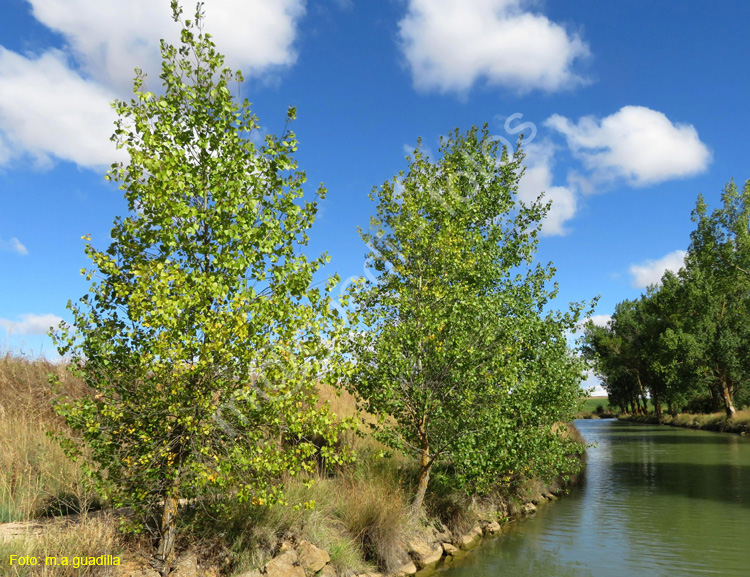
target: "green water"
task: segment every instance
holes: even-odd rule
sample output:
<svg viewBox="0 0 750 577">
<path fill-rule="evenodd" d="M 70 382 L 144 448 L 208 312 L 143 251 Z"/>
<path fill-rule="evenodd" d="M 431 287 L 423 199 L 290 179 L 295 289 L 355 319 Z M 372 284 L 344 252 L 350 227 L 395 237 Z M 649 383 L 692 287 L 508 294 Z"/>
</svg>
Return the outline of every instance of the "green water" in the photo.
<svg viewBox="0 0 750 577">
<path fill-rule="evenodd" d="M 532 518 L 511 524 L 501 536 L 490 540 L 443 573 L 442 577 L 644 577 L 691 576 L 750 577 L 750 439 L 734 435 L 618 422 L 613 420 L 587 420 L 575 422 L 585 439 L 598 445 L 588 450 L 588 463 L 584 482 L 568 496 L 539 508 L 539 512 Z"/>
</svg>

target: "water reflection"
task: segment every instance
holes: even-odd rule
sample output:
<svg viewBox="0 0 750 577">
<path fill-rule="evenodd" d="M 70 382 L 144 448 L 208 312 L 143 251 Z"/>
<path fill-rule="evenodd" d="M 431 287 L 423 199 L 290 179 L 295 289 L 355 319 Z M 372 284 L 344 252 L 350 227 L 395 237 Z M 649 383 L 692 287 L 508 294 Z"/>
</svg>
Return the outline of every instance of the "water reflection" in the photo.
<svg viewBox="0 0 750 577">
<path fill-rule="evenodd" d="M 750 570 L 748 555 L 750 533 L 750 440 L 733 435 L 606 421 L 578 421 L 577 425 L 587 440 L 598 444 L 589 450 L 585 481 L 570 496 L 540 509 L 535 518 L 511 525 L 503 535 L 445 572 L 445 577 L 485 577 L 507 575 L 515 577 L 554 577 L 581 576 L 627 577 L 634 575 L 649 577 L 715 575 L 726 577 L 748 577 Z"/>
</svg>

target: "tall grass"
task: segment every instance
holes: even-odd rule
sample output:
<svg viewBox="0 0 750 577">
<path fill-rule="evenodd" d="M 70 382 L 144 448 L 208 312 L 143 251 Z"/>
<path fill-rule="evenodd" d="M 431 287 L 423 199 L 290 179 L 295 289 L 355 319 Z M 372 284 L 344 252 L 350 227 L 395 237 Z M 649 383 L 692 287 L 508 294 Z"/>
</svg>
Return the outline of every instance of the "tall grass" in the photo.
<svg viewBox="0 0 750 577">
<path fill-rule="evenodd" d="M 750 434 L 750 409 L 736 411 L 735 418 L 731 420 L 722 412 L 704 414 L 680 413 L 673 417 L 667 414 L 662 415 L 661 424 L 679 427 L 745 434 Z M 635 415 L 619 418 L 629 421 L 647 423 L 658 423 L 655 414 L 641 416 Z"/>
<path fill-rule="evenodd" d="M 79 467 L 67 458 L 58 444 L 46 435 L 47 424 L 24 413 L 14 414 L 7 412 L 0 414 L 0 522 L 21 521 L 47 514 L 77 512 L 91 500 L 83 485 L 83 480 Z"/>
<path fill-rule="evenodd" d="M 283 481 L 288 504 L 266 507 L 233 501 L 226 495 L 207 498 L 183 508 L 179 518 L 182 543 L 187 543 L 226 575 L 261 567 L 276 553 L 281 541 L 305 539 L 327 551 L 340 577 L 376 571 L 393 572 L 407 560 L 406 542 L 417 534 L 429 538 L 429 528 L 413 517 L 409 505 L 415 489 L 418 469 L 415 459 L 399 455 L 381 457 L 384 447 L 365 433 L 366 424 L 358 434 L 350 431 L 338 441 L 356 453 L 355 461 L 306 479 L 291 474 Z M 88 393 L 84 384 L 71 377 L 60 364 L 6 354 L 0 356 L 0 522 L 20 521 L 86 509 L 96 498 L 86 491 L 80 468 L 68 458 L 46 431 L 64 431 L 65 425 L 51 408 L 52 392 L 48 383 L 49 372 L 58 375 L 64 393 L 74 397 Z M 10 554 L 39 556 L 97 556 L 125 548 L 125 542 L 117 532 L 117 521 L 111 517 L 99 519 L 84 515 L 76 528 L 62 526 L 58 521 L 44 523 L 45 529 L 41 536 L 28 536 L 4 543 L 0 535 L 0 563 L 7 563 Z M 443 488 L 436 473 L 426 504 L 430 524 L 459 532 L 469 528 L 479 520 L 504 515 L 505 505 L 524 496 L 501 491 L 480 500 L 456 491 L 448 482 Z M 371 422 L 375 417 L 358 413 L 354 399 L 350 394 L 320 386 L 320 403 L 327 403 L 338 418 L 352 418 L 361 423 Z M 0 566 L 0 575 L 30 575 L 29 568 Z M 54 575 L 89 575 L 89 569 L 55 568 Z"/>
<path fill-rule="evenodd" d="M 22 413 L 40 418 L 45 421 L 59 423 L 60 419 L 54 413 L 51 402 L 53 395 L 49 382 L 49 375 L 53 374 L 59 378 L 62 393 L 77 397 L 87 392 L 86 385 L 68 372 L 64 363 L 52 363 L 43 358 L 33 358 L 5 351 L 0 353 L 0 406 L 5 412 Z"/>
<path fill-rule="evenodd" d="M 0 522 L 27 520 L 40 515 L 78 511 L 92 500 L 84 488 L 80 468 L 66 457 L 58 443 L 48 436 L 46 432 L 60 429 L 64 426 L 52 409 L 51 400 L 52 395 L 47 376 L 52 373 L 59 374 L 64 390 L 70 394 L 80 394 L 84 389 L 83 384 L 70 377 L 61 366 L 50 363 L 42 359 L 29 359 L 5 353 L 0 358 Z"/>
<path fill-rule="evenodd" d="M 39 534 L 20 537 L 3 541 L 0 537 L 0 574 L 16 577 L 37 576 L 74 577 L 112 574 L 106 572 L 102 573 L 102 567 L 74 567 L 72 557 L 98 557 L 102 555 L 122 556 L 122 549 L 116 537 L 116 525 L 111 518 L 104 517 L 100 518 L 84 516 L 77 520 L 74 527 L 63 523 L 52 524 Z M 10 555 L 36 557 L 38 561 L 37 567 L 10 565 Z M 47 557 L 57 559 L 58 566 L 45 563 Z M 67 557 L 71 564 L 67 566 L 61 565 L 63 557 Z"/>
<path fill-rule="evenodd" d="M 395 458 L 377 458 L 373 440 L 356 438 L 357 462 L 333 476 L 321 475 L 311 478 L 290 477 L 284 482 L 287 504 L 268 507 L 234 504 L 222 509 L 220 502 L 208 507 L 210 513 L 193 516 L 182 528 L 185 539 L 200 542 L 205 549 L 226 551 L 223 563 L 226 569 L 237 572 L 249 569 L 259 569 L 272 556 L 279 541 L 292 537 L 307 540 L 330 553 L 332 566 L 342 575 L 381 571 L 394 571 L 408 559 L 405 549 L 405 538 L 416 530 L 409 507 L 409 495 L 404 486 L 411 472 L 405 473 L 402 460 Z M 299 505 L 310 502 L 310 507 Z"/>
</svg>

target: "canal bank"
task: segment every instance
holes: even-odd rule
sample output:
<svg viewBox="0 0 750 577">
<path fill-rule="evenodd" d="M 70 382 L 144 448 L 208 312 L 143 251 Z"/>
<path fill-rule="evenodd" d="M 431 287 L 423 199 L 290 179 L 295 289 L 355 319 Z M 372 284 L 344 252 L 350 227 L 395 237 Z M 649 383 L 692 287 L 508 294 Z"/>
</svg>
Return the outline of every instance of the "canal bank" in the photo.
<svg viewBox="0 0 750 577">
<path fill-rule="evenodd" d="M 568 494 L 570 487 L 580 480 L 580 474 L 565 480 L 559 479 L 549 483 L 530 481 L 507 492 L 471 498 L 463 515 L 458 515 L 450 525 L 442 524 L 438 518 L 430 518 L 418 529 L 404 532 L 399 547 L 403 556 L 403 562 L 400 567 L 383 573 L 374 571 L 358 572 L 350 568 L 334 569 L 328 552 L 313 545 L 299 536 L 293 529 L 280 538 L 274 548 L 275 554 L 262 568 L 245 571 L 234 577 L 305 577 L 312 574 L 318 577 L 430 577 L 437 574 L 443 575 L 446 568 L 481 549 L 485 542 L 493 542 L 495 537 L 503 532 L 507 526 L 533 516 L 548 503 Z M 139 572 L 120 574 L 120 577 L 142 577 Z"/>
<path fill-rule="evenodd" d="M 618 417 L 618 420 L 637 423 L 664 425 L 685 428 L 744 435 L 750 434 L 750 410 L 739 411 L 733 420 L 728 419 L 724 413 L 702 414 L 681 413 L 674 416 L 663 414 L 660 419 L 655 415 L 623 415 Z"/>
<path fill-rule="evenodd" d="M 587 465 L 582 483 L 552 507 L 543 507 L 530 519 L 505 527 L 498 537 L 489 541 L 479 550 L 456 562 L 442 577 L 496 577 L 503 574 L 521 577 L 627 577 L 699 576 L 746 577 L 750 572 L 747 549 L 750 538 L 750 439 L 738 436 L 608 420 L 586 420 L 575 423 L 587 441 L 597 445 L 588 450 Z"/>
</svg>

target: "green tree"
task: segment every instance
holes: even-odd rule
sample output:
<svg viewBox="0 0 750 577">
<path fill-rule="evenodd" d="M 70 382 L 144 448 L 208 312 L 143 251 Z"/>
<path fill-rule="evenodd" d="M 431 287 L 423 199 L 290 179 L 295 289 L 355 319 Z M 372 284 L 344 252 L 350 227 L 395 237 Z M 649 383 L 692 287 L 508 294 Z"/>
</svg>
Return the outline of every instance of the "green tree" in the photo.
<svg viewBox="0 0 750 577">
<path fill-rule="evenodd" d="M 690 357 L 696 360 L 695 372 L 709 379 L 714 396 L 720 399 L 728 418 L 733 418 L 736 412 L 735 397 L 750 377 L 750 358 L 747 353 L 750 342 L 750 231 L 750 180 L 740 190 L 732 181 L 726 186 L 722 195 L 722 206 L 709 214 L 705 200 L 700 195 L 692 215 L 697 228 L 692 232 L 685 268 L 681 275 L 684 287 L 684 303 L 689 309 L 686 318 L 686 331 L 692 336 L 691 345 L 695 349 Z"/>
<path fill-rule="evenodd" d="M 685 379 L 685 359 L 679 355 L 684 352 L 685 336 L 680 323 L 679 298 L 680 284 L 676 275 L 668 270 L 662 278 L 662 284 L 649 287 L 646 294 L 635 300 L 626 300 L 617 304 L 611 320 L 606 327 L 597 327 L 590 323 L 586 326 L 583 350 L 586 357 L 592 360 L 608 394 L 611 403 L 620 406 L 622 410 L 637 413 L 644 413 L 648 410 L 647 397 L 651 397 L 657 418 L 661 419 L 663 402 L 667 403 L 673 413 L 686 402 L 685 389 L 690 381 Z"/>
<path fill-rule="evenodd" d="M 666 271 L 662 277 L 660 286 L 652 287 L 644 301 L 644 307 L 651 319 L 651 339 L 649 348 L 644 351 L 659 382 L 659 399 L 665 400 L 672 415 L 687 407 L 706 392 L 705 380 L 694 370 L 699 352 L 693 336 L 687 329 L 691 313 L 686 296 L 685 286 L 679 275 L 671 271 Z"/>
<path fill-rule="evenodd" d="M 626 300 L 618 304 L 612 318 L 605 327 L 597 326 L 590 322 L 586 324 L 582 349 L 584 357 L 593 362 L 597 375 L 601 378 L 603 387 L 607 391 L 610 403 L 619 406 L 622 412 L 643 413 L 644 389 L 640 379 L 642 363 L 639 357 L 638 341 L 640 335 L 636 332 L 635 313 L 636 302 Z"/>
<path fill-rule="evenodd" d="M 419 514 L 434 465 L 449 464 L 455 481 L 482 490 L 500 474 L 512 474 L 544 465 L 560 467 L 571 450 L 556 425 L 570 416 L 580 396 L 583 362 L 567 348 L 564 333 L 576 324 L 582 304 L 563 314 L 542 312 L 557 292 L 546 287 L 555 270 L 549 265 L 533 264 L 540 224 L 548 208 L 538 203 L 523 207 L 515 199 L 523 157 L 520 147 L 512 159 L 483 127 L 461 135 L 457 130 L 440 144 L 441 158 L 433 164 L 418 147 L 407 171 L 374 189 L 370 199 L 377 201 L 377 215 L 371 219 L 371 231 L 361 235 L 372 251 L 367 255 L 377 276 L 366 282 L 356 300 L 365 328 L 354 345 L 356 367 L 350 383 L 367 411 L 381 416 L 375 434 L 388 446 L 417 456 L 421 470 L 412 509 Z"/>
<path fill-rule="evenodd" d="M 154 562 L 162 575 L 168 575 L 173 558 L 179 501 L 217 492 L 265 505 L 283 500 L 279 477 L 311 469 L 314 446 L 305 440 L 317 434 L 333 444 L 338 430 L 326 408 L 317 407 L 314 388 L 318 380 L 336 383 L 345 367 L 338 340 L 344 325 L 331 305 L 330 292 L 338 278 L 329 278 L 324 287 L 312 287 L 313 274 L 329 259 L 325 254 L 310 262 L 300 251 L 316 213 L 316 202 L 299 203 L 305 178 L 292 156 L 298 145 L 294 133 L 266 137 L 263 146 L 255 146 L 249 136 L 258 126 L 246 100 L 239 104 L 230 93 L 231 82 L 242 82 L 242 75 L 223 67 L 223 59 L 203 27 L 200 3 L 193 20 L 182 19 L 180 6 L 172 1 L 174 20 L 183 24 L 178 47 L 161 41 L 163 95 L 145 91 L 143 74 L 137 71 L 132 101 L 112 104 L 120 115 L 113 139 L 130 154 L 128 164 L 114 164 L 107 177 L 120 184 L 128 203 L 129 216 L 115 219 L 111 245 L 103 252 L 85 244 L 95 270 L 84 271 L 88 280 L 98 278 L 77 305 L 70 304 L 75 327 L 63 325 L 55 337 L 60 353 L 72 357 L 71 366 L 92 389 L 89 398 L 59 401 L 57 408 L 79 435 L 62 441 L 72 457 L 86 452 L 89 470 L 100 491 L 118 504 L 134 505 L 145 527 L 154 531 L 156 549 Z"/>
<path fill-rule="evenodd" d="M 674 415 L 679 408 L 710 411 L 724 409 L 729 419 L 735 417 L 737 398 L 742 403 L 749 399 L 750 361 L 746 351 L 750 348 L 750 200 L 750 180 L 741 190 L 731 181 L 722 193 L 722 207 L 710 213 L 703 197 L 699 196 L 692 218 L 696 224 L 683 268 L 677 274 L 667 271 L 662 278 L 661 285 L 650 287 L 648 293 L 635 301 L 624 301 L 618 304 L 612 321 L 607 328 L 587 326 L 584 354 L 595 361 L 612 401 L 624 407 L 629 403 L 635 408 L 635 400 L 647 387 L 659 411 L 659 399 L 665 399 Z"/>
</svg>

